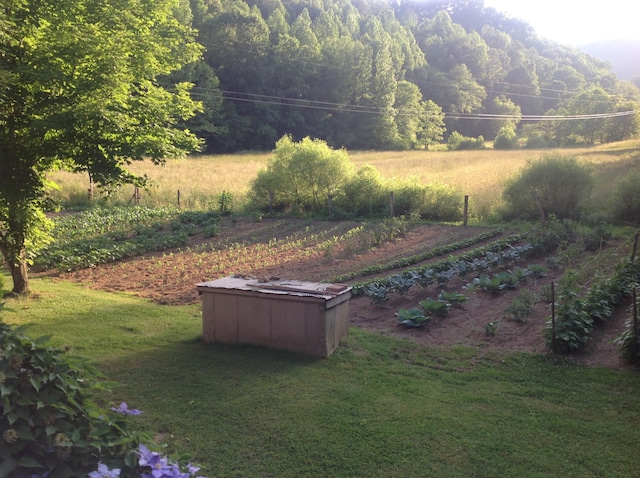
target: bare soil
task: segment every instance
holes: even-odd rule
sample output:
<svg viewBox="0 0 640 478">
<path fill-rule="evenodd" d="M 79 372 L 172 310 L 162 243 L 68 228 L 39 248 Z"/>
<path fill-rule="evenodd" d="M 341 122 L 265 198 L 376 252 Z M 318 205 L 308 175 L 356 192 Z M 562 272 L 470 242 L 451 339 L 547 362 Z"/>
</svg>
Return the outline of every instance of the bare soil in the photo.
<svg viewBox="0 0 640 478">
<path fill-rule="evenodd" d="M 237 220 L 226 220 L 218 236 L 211 239 L 193 238 L 191 247 L 143 257 L 60 275 L 62 279 L 80 282 L 92 288 L 108 291 L 123 291 L 167 305 L 196 303 L 200 300 L 195 289 L 196 284 L 236 273 L 248 273 L 258 277 L 262 275 L 319 282 L 352 271 L 359 271 L 371 265 L 388 263 L 395 259 L 411 256 L 447 244 L 476 236 L 485 230 L 480 228 L 437 225 L 415 225 L 401 238 L 386 242 L 377 247 L 355 252 L 343 250 L 329 256 L 313 251 L 303 254 L 298 250 L 280 251 L 273 262 L 264 268 L 252 263 L 253 252 L 249 244 L 265 243 L 276 238 L 282 239 L 308 227 L 310 221 L 274 221 L 251 222 Z M 419 301 L 428 297 L 436 298 L 439 290 L 435 285 L 423 290 L 415 287 L 402 297 L 391 293 L 389 301 L 382 305 L 373 305 L 366 297 L 353 297 L 350 302 L 350 325 L 384 335 L 403 338 L 438 347 L 469 346 L 492 353 L 526 352 L 544 354 L 549 352 L 545 344 L 544 327 L 551 310 L 544 303 L 538 302 L 524 323 L 509 320 L 505 310 L 522 289 L 528 289 L 538 294 L 543 286 L 557 280 L 562 274 L 563 270 L 551 270 L 546 276 L 538 280 L 531 279 L 518 289 L 495 295 L 480 291 L 467 291 L 462 288 L 471 278 L 456 278 L 447 285 L 447 289 L 464 293 L 469 299 L 460 307 L 453 308 L 449 316 L 437 319 L 422 328 L 408 329 L 399 325 L 395 313 L 401 308 L 417 307 Z M 625 367 L 612 341 L 624 331 L 627 304 L 617 311 L 614 318 L 598 329 L 586 350 L 571 358 L 588 366 Z M 234 264 L 236 270 L 223 270 L 215 277 L 206 272 L 223 259 L 226 244 L 246 243 L 244 263 Z M 498 323 L 495 335 L 488 335 L 485 328 L 490 321 Z M 314 230 L 320 230 L 329 223 L 313 222 Z M 358 223 L 340 223 L 344 231 Z M 387 271 L 380 276 L 388 276 L 397 271 Z M 363 281 L 372 277 L 360 277 L 355 281 Z"/>
</svg>

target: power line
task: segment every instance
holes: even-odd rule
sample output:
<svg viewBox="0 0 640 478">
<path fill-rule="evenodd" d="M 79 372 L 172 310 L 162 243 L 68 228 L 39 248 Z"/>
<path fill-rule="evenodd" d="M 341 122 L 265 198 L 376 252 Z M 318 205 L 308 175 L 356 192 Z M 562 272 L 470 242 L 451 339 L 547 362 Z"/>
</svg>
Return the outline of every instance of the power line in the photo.
<svg viewBox="0 0 640 478">
<path fill-rule="evenodd" d="M 324 110 L 345 113 L 384 114 L 388 113 L 388 108 L 383 107 L 355 105 L 285 97 L 281 96 L 256 94 L 225 90 L 217 90 L 195 86 L 194 90 L 213 91 L 221 91 L 225 100 L 271 105 Z M 636 114 L 634 110 L 620 112 L 577 115 L 528 115 L 444 112 L 444 118 L 449 119 L 472 120 L 503 120 L 526 121 L 569 121 L 611 118 L 629 116 Z M 409 109 L 395 109 L 396 115 L 419 116 L 425 115 L 423 110 Z M 195 92 L 195 96 L 205 96 L 204 93 Z M 232 95 L 243 95 L 243 97 Z"/>
</svg>

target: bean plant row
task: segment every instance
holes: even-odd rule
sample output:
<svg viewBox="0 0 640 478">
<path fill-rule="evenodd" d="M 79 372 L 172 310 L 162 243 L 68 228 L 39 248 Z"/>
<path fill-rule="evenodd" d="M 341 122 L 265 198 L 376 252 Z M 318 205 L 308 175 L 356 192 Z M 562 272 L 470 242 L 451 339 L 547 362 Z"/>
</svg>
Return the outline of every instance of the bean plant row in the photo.
<svg viewBox="0 0 640 478">
<path fill-rule="evenodd" d="M 640 261 L 636 258 L 621 260 L 610 277 L 598 277 L 585 294 L 580 288 L 573 274 L 566 275 L 558 289 L 555 302 L 555 321 L 548 320 L 546 330 L 546 336 L 549 347 L 557 353 L 568 353 L 580 350 L 589 342 L 596 325 L 603 323 L 612 317 L 615 307 L 621 304 L 624 299 L 630 297 L 633 289 L 640 283 Z M 627 356 L 628 352 L 625 348 L 631 346 L 632 342 L 624 334 L 618 341 L 623 351 L 623 355 Z"/>
<path fill-rule="evenodd" d="M 123 259 L 134 256 L 181 246 L 187 243 L 189 237 L 199 233 L 208 236 L 216 235 L 219 214 L 215 212 L 180 211 L 173 208 L 156 208 L 135 207 L 123 208 L 96 209 L 55 219 L 52 233 L 54 240 L 34 261 L 33 270 L 38 271 L 55 269 L 61 272 L 77 270 Z"/>
</svg>

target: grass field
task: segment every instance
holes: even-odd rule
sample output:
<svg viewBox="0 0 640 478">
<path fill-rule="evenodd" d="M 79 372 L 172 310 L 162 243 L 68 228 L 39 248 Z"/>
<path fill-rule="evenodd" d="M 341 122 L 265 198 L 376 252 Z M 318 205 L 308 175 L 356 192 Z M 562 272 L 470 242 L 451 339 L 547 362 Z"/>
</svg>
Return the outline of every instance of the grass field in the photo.
<svg viewBox="0 0 640 478">
<path fill-rule="evenodd" d="M 202 345 L 199 306 L 167 307 L 124 295 L 92 291 L 78 285 L 47 279 L 32 279 L 35 297 L 6 300 L 12 311 L 2 313 L 3 320 L 11 324 L 29 324 L 32 337 L 52 333 L 54 344 L 71 344 L 73 352 L 95 361 L 108 377 L 121 383 L 110 398 L 115 403 L 123 401 L 145 412 L 141 417 L 131 417 L 134 425 L 165 436 L 171 448 L 192 452 L 209 477 L 540 477 L 629 477 L 638 476 L 640 374 L 633 370 L 587 369 L 550 357 L 527 355 L 500 356 L 465 347 L 438 349 L 351 329 L 348 339 L 329 360 L 313 360 L 291 354 L 250 347 Z"/>
<path fill-rule="evenodd" d="M 476 217 L 487 219 L 500 204 L 505 181 L 525 166 L 528 161 L 538 159 L 549 152 L 577 156 L 593 166 L 597 187 L 593 193 L 593 204 L 600 205 L 610 197 L 615 179 L 633 168 L 640 168 L 640 141 L 636 140 L 585 148 L 546 150 L 524 150 L 502 151 L 490 149 L 475 151 L 454 151 L 350 152 L 351 159 L 358 166 L 369 164 L 375 166 L 386 179 L 416 177 L 423 183 L 444 183 L 455 187 L 470 197 L 472 212 Z M 181 206 L 187 208 L 217 207 L 217 199 L 224 190 L 234 196 L 234 207 L 241 208 L 250 184 L 260 168 L 265 167 L 271 157 L 271 153 L 246 153 L 232 155 L 192 156 L 184 160 L 168 162 L 164 167 L 153 166 L 150 162 L 134 163 L 131 168 L 135 173 L 149 176 L 154 186 L 142 195 L 142 204 L 150 206 L 176 205 L 180 190 Z M 87 205 L 88 179 L 86 175 L 57 172 L 50 177 L 61 186 L 61 191 L 53 191 L 52 195 L 67 207 Z M 114 193 L 109 201 L 115 203 L 127 203 L 131 198 L 134 188 L 128 187 Z"/>
<path fill-rule="evenodd" d="M 640 376 L 637 371 L 582 367 L 565 358 L 523 354 L 507 355 L 461 346 L 437 348 L 374 334 L 355 328 L 330 359 L 319 360 L 253 347 L 202 344 L 200 306 L 161 306 L 129 295 L 94 291 L 76 284 L 45 278 L 32 278 L 33 296 L 6 299 L 8 310 L 0 318 L 10 324 L 29 324 L 31 336 L 52 335 L 55 345 L 71 344 L 74 353 L 94 361 L 109 379 L 121 383 L 107 399 L 144 410 L 142 417 L 131 417 L 133 425 L 162 436 L 170 449 L 194 453 L 206 476 L 215 477 L 625 477 L 640 476 L 638 450 L 640 439 Z M 487 215 L 498 206 L 504 182 L 529 161 L 551 151 L 483 151 L 469 152 L 354 152 L 350 156 L 357 165 L 372 164 L 387 178 L 417 177 L 423 182 L 439 182 L 457 186 L 475 202 L 476 211 Z M 209 207 L 224 190 L 241 202 L 256 171 L 267 164 L 270 154 L 241 154 L 229 156 L 199 156 L 158 168 L 144 162 L 133 166 L 136 173 L 149 175 L 158 186 L 142 196 L 144 205 L 175 204 L 180 189 L 183 208 Z M 618 177 L 640 165 L 640 141 L 557 152 L 577 155 L 593 167 L 597 185 L 592 201 L 605 204 Z M 58 171 L 53 177 L 62 187 L 58 199 L 75 207 L 86 201 L 86 178 Z M 110 202 L 127 202 L 133 191 L 122 190 Z"/>
</svg>

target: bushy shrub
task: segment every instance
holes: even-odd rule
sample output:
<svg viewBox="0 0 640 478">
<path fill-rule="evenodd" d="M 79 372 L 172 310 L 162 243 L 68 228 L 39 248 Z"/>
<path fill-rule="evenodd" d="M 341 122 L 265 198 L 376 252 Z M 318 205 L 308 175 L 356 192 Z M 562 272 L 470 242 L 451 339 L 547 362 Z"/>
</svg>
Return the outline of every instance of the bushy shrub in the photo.
<svg viewBox="0 0 640 478">
<path fill-rule="evenodd" d="M 482 149 L 485 145 L 485 141 L 483 136 L 481 135 L 476 138 L 467 137 L 456 131 L 453 131 L 449 137 L 447 143 L 447 150 L 467 150 Z"/>
<path fill-rule="evenodd" d="M 494 149 L 506 150 L 509 149 L 515 149 L 517 146 L 517 136 L 515 128 L 513 125 L 509 124 L 502 127 L 498 132 L 495 138 L 494 143 Z"/>
<path fill-rule="evenodd" d="M 446 184 L 434 183 L 423 185 L 413 178 L 398 180 L 389 185 L 394 192 L 395 199 L 394 214 L 409 216 L 417 213 L 423 219 L 435 221 L 446 221 L 453 222 L 462 219 L 463 201 L 463 194 L 458 190 Z"/>
<path fill-rule="evenodd" d="M 503 194 L 503 198 L 507 207 L 507 216 L 526 218 L 535 218 L 539 216 L 538 204 L 546 215 L 553 214 L 560 218 L 578 218 L 582 212 L 584 204 L 590 193 L 592 186 L 592 177 L 589 169 L 574 157 L 555 154 L 543 155 L 541 160 L 532 162 L 515 176 L 508 181 Z"/>
<path fill-rule="evenodd" d="M 554 142 L 548 139 L 542 132 L 535 131 L 526 136 L 525 148 L 530 149 L 541 149 L 548 148 L 556 146 Z"/>
<path fill-rule="evenodd" d="M 249 197 L 254 208 L 265 210 L 270 206 L 275 210 L 290 210 L 302 212 L 317 211 L 325 208 L 329 196 L 336 197 L 343 193 L 343 187 L 353 173 L 353 166 L 345 150 L 335 150 L 329 147 L 326 142 L 318 139 L 305 138 L 299 142 L 294 142 L 290 136 L 285 135 L 277 143 L 273 152 L 274 156 L 266 168 L 260 171 L 250 187 Z"/>
<path fill-rule="evenodd" d="M 401 215 L 409 216 L 413 213 L 418 213 L 423 207 L 425 199 L 425 187 L 421 184 L 417 178 L 408 178 L 406 179 L 390 181 L 388 186 L 390 190 L 394 192 L 394 214 Z"/>
<path fill-rule="evenodd" d="M 462 219 L 463 213 L 464 196 L 461 191 L 451 186 L 440 183 L 431 183 L 427 185 L 425 192 L 425 200 L 423 205 L 419 211 L 421 217 L 428 220 L 454 222 Z"/>
<path fill-rule="evenodd" d="M 640 172 L 636 171 L 632 171 L 617 181 L 614 191 L 611 204 L 611 215 L 616 222 L 638 224 L 640 221 Z"/>
<path fill-rule="evenodd" d="M 344 193 L 339 200 L 338 205 L 342 211 L 361 217 L 369 216 L 369 217 L 385 215 L 389 213 L 389 193 L 385 181 L 378 170 L 374 167 L 370 165 L 364 165 L 344 184 Z"/>
</svg>

